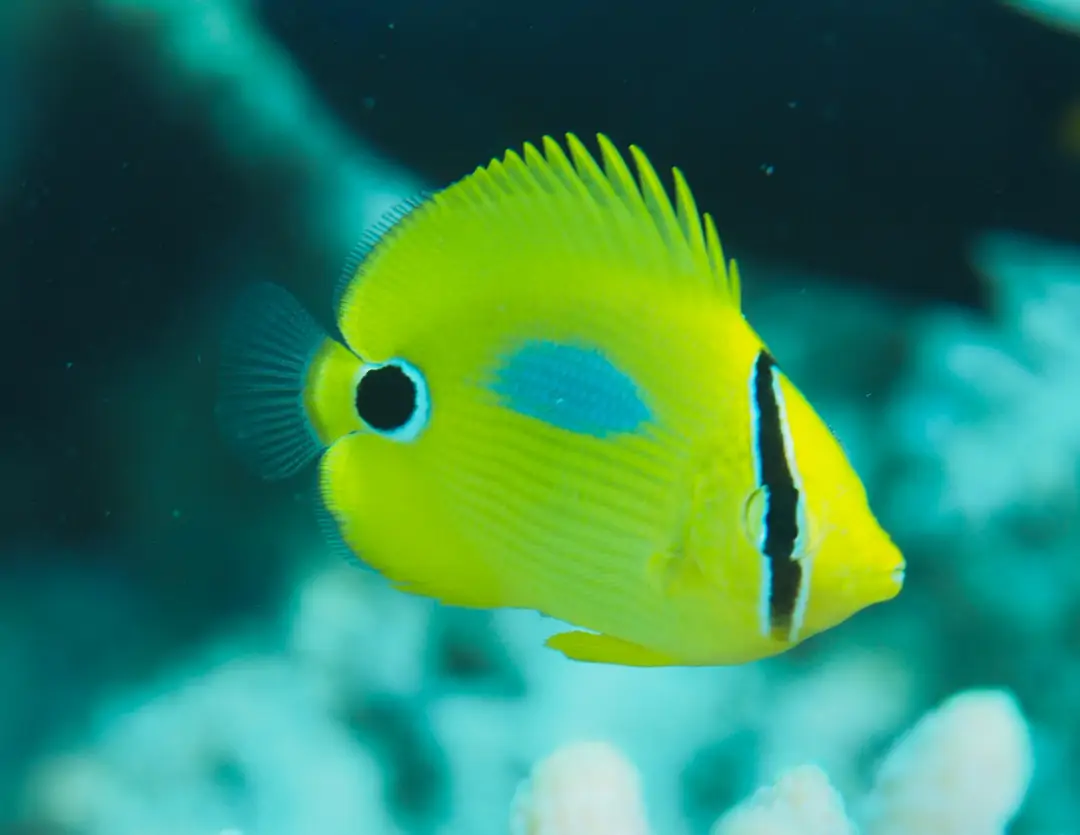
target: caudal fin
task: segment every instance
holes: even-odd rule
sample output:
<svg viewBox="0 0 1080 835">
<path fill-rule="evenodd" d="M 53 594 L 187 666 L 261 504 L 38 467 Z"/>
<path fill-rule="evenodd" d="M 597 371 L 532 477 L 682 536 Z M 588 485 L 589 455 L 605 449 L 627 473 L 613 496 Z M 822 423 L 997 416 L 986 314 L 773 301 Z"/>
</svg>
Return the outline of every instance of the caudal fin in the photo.
<svg viewBox="0 0 1080 835">
<path fill-rule="evenodd" d="M 226 322 L 219 372 L 219 391 L 216 412 L 225 440 L 242 460 L 263 478 L 270 480 L 284 479 L 296 473 L 321 453 L 325 447 L 316 432 L 305 406 L 305 390 L 309 370 L 315 357 L 328 338 L 326 333 L 289 292 L 273 283 L 258 283 L 244 290 L 237 298 Z"/>
</svg>

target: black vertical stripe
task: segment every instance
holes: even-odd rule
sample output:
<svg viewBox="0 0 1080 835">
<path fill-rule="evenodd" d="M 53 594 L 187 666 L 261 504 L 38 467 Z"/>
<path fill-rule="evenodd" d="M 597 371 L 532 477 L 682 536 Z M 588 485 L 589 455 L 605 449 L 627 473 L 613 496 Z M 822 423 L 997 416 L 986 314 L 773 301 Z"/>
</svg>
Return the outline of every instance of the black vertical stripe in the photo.
<svg viewBox="0 0 1080 835">
<path fill-rule="evenodd" d="M 786 638 L 791 628 L 802 577 L 801 565 L 793 558 L 799 531 L 797 513 L 799 495 L 786 454 L 780 406 L 773 383 L 776 362 L 767 351 L 761 351 L 755 363 L 755 376 L 753 390 L 758 417 L 758 425 L 755 439 L 760 469 L 760 478 L 766 497 L 764 552 L 771 565 L 771 584 L 769 600 L 770 624 L 774 635 Z"/>
</svg>

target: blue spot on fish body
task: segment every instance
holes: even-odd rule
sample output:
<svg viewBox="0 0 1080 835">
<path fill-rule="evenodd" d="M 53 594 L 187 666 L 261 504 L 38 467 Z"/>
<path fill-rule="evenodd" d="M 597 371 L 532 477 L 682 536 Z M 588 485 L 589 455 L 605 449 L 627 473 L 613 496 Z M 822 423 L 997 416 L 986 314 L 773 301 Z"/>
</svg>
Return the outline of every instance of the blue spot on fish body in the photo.
<svg viewBox="0 0 1080 835">
<path fill-rule="evenodd" d="M 633 379 L 618 368 L 599 349 L 542 340 L 531 340 L 505 357 L 495 376 L 492 388 L 504 406 L 514 411 L 568 431 L 600 438 L 615 434 L 634 432 L 651 418 L 651 413 Z"/>
</svg>

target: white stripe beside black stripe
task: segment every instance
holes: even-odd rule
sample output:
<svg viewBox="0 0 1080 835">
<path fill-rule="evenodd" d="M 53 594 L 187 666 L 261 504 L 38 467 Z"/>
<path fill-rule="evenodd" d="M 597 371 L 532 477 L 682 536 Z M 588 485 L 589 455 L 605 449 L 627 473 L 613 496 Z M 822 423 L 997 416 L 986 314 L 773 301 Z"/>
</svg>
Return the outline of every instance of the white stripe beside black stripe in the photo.
<svg viewBox="0 0 1080 835">
<path fill-rule="evenodd" d="M 798 632 L 807 601 L 808 577 L 804 577 L 804 567 L 798 559 L 802 536 L 801 524 L 802 514 L 800 486 L 775 360 L 765 351 L 761 351 L 755 360 L 750 379 L 751 419 L 751 438 L 757 481 L 765 497 L 760 539 L 758 546 L 764 558 L 763 631 L 780 640 L 793 640 Z"/>
</svg>

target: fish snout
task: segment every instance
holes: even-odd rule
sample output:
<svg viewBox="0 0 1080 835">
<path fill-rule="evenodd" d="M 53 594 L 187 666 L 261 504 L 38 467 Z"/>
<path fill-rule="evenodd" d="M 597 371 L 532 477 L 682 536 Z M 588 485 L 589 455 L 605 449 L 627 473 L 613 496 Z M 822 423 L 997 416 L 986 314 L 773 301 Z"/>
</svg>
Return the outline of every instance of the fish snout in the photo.
<svg viewBox="0 0 1080 835">
<path fill-rule="evenodd" d="M 886 558 L 874 564 L 864 578 L 866 584 L 865 593 L 867 598 L 873 602 L 881 602 L 889 600 L 897 596 L 900 592 L 904 584 L 906 572 L 906 562 L 897 548 L 890 542 Z"/>
</svg>

